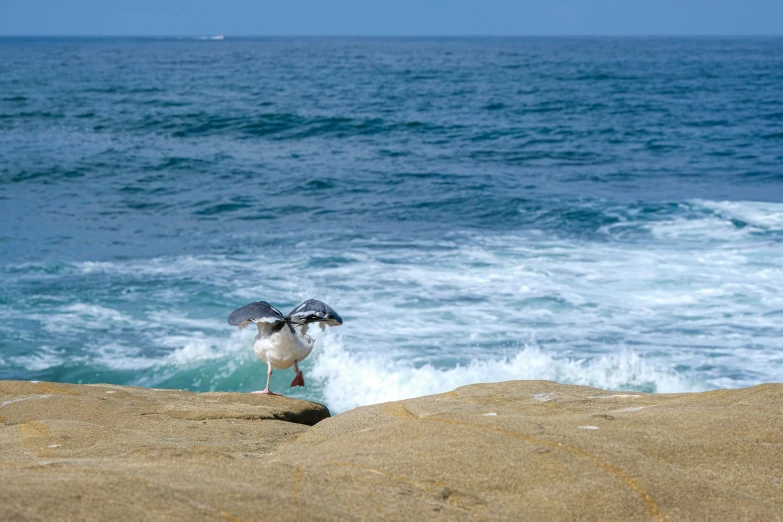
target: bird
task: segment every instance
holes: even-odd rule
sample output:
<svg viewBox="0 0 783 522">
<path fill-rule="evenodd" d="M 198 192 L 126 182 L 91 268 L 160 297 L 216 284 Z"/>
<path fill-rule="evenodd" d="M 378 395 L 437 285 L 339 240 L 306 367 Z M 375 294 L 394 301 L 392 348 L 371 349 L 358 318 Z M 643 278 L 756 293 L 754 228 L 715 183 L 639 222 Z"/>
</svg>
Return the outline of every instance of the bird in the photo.
<svg viewBox="0 0 783 522">
<path fill-rule="evenodd" d="M 316 299 L 308 299 L 293 309 L 285 316 L 276 308 L 265 301 L 253 302 L 235 310 L 229 315 L 228 324 L 243 329 L 252 323 L 256 324 L 258 332 L 254 339 L 253 347 L 257 357 L 268 364 L 266 388 L 264 390 L 251 392 L 270 395 L 282 395 L 270 391 L 269 387 L 273 369 L 283 370 L 293 366 L 295 376 L 290 386 L 305 386 L 303 374 L 297 365 L 311 353 L 315 340 L 307 334 L 309 323 L 317 323 L 323 331 L 326 325 L 331 327 L 343 325 L 343 321 L 339 314 L 328 305 Z"/>
</svg>

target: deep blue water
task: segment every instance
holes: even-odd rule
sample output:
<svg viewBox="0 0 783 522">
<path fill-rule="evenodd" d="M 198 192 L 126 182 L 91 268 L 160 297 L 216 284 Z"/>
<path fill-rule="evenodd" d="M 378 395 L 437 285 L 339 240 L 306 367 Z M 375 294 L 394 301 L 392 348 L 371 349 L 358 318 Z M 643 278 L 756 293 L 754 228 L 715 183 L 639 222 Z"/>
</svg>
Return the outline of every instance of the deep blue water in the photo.
<svg viewBox="0 0 783 522">
<path fill-rule="evenodd" d="M 304 368 L 307 387 L 292 392 L 340 410 L 360 404 L 441 391 L 472 382 L 535 378 L 648 391 L 696 390 L 783 381 L 783 38 L 447 38 L 102 39 L 0 38 L 0 378 L 119 383 L 200 390 L 249 390 L 263 388 L 266 370 L 251 351 L 253 332 L 235 332 L 225 322 L 232 309 L 261 298 L 287 310 L 308 297 L 324 299 L 342 314 L 345 325 L 322 334 Z M 279 371 L 272 388 L 285 392 L 293 372 Z"/>
</svg>

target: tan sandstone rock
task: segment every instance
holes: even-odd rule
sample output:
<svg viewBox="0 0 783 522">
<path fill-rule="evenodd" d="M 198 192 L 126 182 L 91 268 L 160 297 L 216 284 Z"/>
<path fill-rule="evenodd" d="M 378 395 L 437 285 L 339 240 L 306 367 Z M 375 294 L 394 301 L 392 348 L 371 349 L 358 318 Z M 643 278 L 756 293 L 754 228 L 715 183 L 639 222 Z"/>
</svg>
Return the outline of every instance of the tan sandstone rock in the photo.
<svg viewBox="0 0 783 522">
<path fill-rule="evenodd" d="M 291 399 L 240 394 L 201 394 L 100 385 L 90 386 L 0 381 L 0 518 L 4 520 L 348 520 L 783 520 L 783 383 L 694 394 L 660 395 L 610 391 L 539 381 L 518 381 L 468 386 L 444 394 L 359 408 L 330 418 L 324 407 Z"/>
</svg>

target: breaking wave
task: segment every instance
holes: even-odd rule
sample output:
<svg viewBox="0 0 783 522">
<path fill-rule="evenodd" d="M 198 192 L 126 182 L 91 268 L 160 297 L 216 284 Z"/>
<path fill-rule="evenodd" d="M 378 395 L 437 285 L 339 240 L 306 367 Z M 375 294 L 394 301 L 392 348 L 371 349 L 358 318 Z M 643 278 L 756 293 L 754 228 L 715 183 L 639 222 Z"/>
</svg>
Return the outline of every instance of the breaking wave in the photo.
<svg viewBox="0 0 783 522">
<path fill-rule="evenodd" d="M 426 364 L 417 367 L 407 361 L 363 353 L 351 353 L 345 349 L 339 337 L 328 337 L 316 358 L 310 375 L 319 380 L 325 402 L 333 411 L 341 412 L 358 406 L 446 392 L 464 385 L 515 380 L 548 380 L 564 383 L 584 385 L 611 390 L 627 390 L 668 393 L 706 390 L 707 386 L 689 381 L 686 377 L 655 365 L 629 350 L 601 356 L 593 359 L 581 358 L 558 359 L 534 346 L 524 348 L 510 356 L 472 360 L 468 364 L 447 368 Z"/>
</svg>

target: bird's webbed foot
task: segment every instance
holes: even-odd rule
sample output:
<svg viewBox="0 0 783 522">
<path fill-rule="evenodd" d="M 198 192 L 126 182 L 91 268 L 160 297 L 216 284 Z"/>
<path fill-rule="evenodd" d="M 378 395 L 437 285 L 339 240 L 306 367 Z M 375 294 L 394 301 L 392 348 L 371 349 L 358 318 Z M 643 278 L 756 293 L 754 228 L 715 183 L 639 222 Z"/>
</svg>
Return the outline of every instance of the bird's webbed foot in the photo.
<svg viewBox="0 0 783 522">
<path fill-rule="evenodd" d="M 296 376 L 295 377 L 291 383 L 290 387 L 300 386 L 304 387 L 305 385 L 303 374 L 301 370 L 297 370 L 296 372 Z"/>
<path fill-rule="evenodd" d="M 250 392 L 253 394 L 263 394 L 275 396 L 282 396 L 281 394 L 273 392 L 267 389 L 263 390 Z"/>
</svg>

